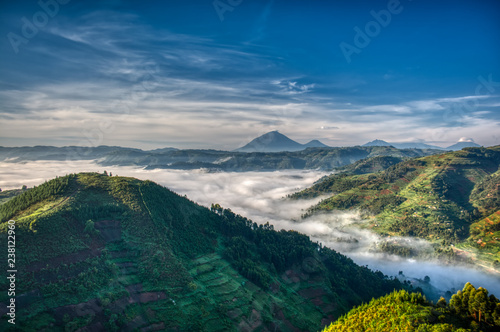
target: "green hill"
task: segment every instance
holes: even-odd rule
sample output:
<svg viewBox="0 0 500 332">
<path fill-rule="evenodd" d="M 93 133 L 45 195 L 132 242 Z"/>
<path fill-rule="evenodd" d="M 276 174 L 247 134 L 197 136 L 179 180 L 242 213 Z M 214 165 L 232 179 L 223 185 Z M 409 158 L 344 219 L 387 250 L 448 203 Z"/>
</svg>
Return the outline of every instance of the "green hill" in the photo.
<svg viewBox="0 0 500 332">
<path fill-rule="evenodd" d="M 404 287 L 398 281 L 354 264 L 351 259 L 311 241 L 305 235 L 292 231 L 275 231 L 271 225 L 258 225 L 216 204 L 209 210 L 152 182 L 93 173 L 83 173 L 57 178 L 22 193 L 0 206 L 0 247 L 7 248 L 7 233 L 12 230 L 10 219 L 15 220 L 15 267 L 17 271 L 15 288 L 16 328 L 23 330 L 37 331 L 160 330 L 207 331 L 267 330 L 319 330 L 354 306 Z M 5 316 L 10 298 L 6 291 L 0 294 L 0 330 L 7 331 L 13 328 Z M 9 289 L 8 279 L 2 278 L 0 284 L 1 289 Z M 4 271 L 13 268 L 4 266 Z"/>
<path fill-rule="evenodd" d="M 419 293 L 409 293 L 405 290 L 397 291 L 377 299 L 371 300 L 368 304 L 364 304 L 355 308 L 325 329 L 324 332 L 333 332 L 354 331 L 358 332 L 369 331 L 408 331 L 447 332 L 498 331 L 500 327 L 500 301 L 493 295 L 488 295 L 488 291 L 481 287 L 477 289 L 468 282 L 463 290 L 454 295 L 448 305 L 442 297 L 435 306 Z"/>
<path fill-rule="evenodd" d="M 459 151 L 413 159 L 401 162 L 376 173 L 346 172 L 329 176 L 307 189 L 290 196 L 294 198 L 308 198 L 331 193 L 331 197 L 322 201 L 308 210 L 305 217 L 318 212 L 354 209 L 363 211 L 367 221 L 363 226 L 381 234 L 388 236 L 400 235 L 424 238 L 440 244 L 438 251 L 439 255 L 453 258 L 464 256 L 490 268 L 498 267 L 500 258 L 500 235 L 499 220 L 496 216 L 500 209 L 500 146 L 488 148 L 469 148 Z"/>
</svg>

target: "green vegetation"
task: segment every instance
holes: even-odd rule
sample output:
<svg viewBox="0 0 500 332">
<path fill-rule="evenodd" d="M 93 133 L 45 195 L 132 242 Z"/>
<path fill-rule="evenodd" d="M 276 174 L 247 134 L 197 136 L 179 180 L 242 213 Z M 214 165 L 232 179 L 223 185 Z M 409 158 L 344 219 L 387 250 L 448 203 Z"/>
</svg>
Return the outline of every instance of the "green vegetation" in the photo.
<svg viewBox="0 0 500 332">
<path fill-rule="evenodd" d="M 307 236 L 291 231 L 276 231 L 269 225 L 258 225 L 214 203 L 211 211 L 152 182 L 93 173 L 81 173 L 58 178 L 28 190 L 0 206 L 0 246 L 7 248 L 7 220 L 15 219 L 17 281 L 16 298 L 16 327 L 25 330 L 73 331 L 83 327 L 89 330 L 155 329 L 228 331 L 245 329 L 316 330 L 348 311 L 353 306 L 404 287 L 399 281 L 356 265 L 349 258 L 311 241 Z M 9 299 L 6 292 L 0 294 L 1 307 L 5 308 Z M 12 328 L 2 316 L 0 330 L 7 331 Z M 0 287 L 7 289 L 7 279 L 2 279 Z"/>
<path fill-rule="evenodd" d="M 477 289 L 468 282 L 462 291 L 458 291 L 452 298 L 449 305 L 442 297 L 435 305 L 426 300 L 425 296 L 419 293 L 409 293 L 405 290 L 397 291 L 357 307 L 326 328 L 323 332 L 361 331 L 406 331 L 439 332 L 498 331 L 500 327 L 500 301 L 493 295 L 488 296 L 488 291 L 481 287 Z"/>
<path fill-rule="evenodd" d="M 378 156 L 362 159 L 358 161 L 343 167 L 336 169 L 337 172 L 352 174 L 361 174 L 374 173 L 382 171 L 407 159 L 400 156 L 383 155 L 385 156 Z"/>
<path fill-rule="evenodd" d="M 316 197 L 325 194 L 331 194 L 331 197 L 322 201 L 308 210 L 304 217 L 320 212 L 338 209 L 343 210 L 360 210 L 368 221 L 364 226 L 386 236 L 402 235 L 420 237 L 439 244 L 436 248 L 438 254 L 450 258 L 467 257 L 487 266 L 496 268 L 500 259 L 498 224 L 496 215 L 500 207 L 500 146 L 488 148 L 467 148 L 460 151 L 407 160 L 391 166 L 384 170 L 376 173 L 346 172 L 329 176 L 307 189 L 290 196 L 295 199 Z M 371 163 L 367 161 L 359 164 Z"/>
<path fill-rule="evenodd" d="M 5 203 L 7 202 L 16 196 L 19 195 L 25 191 L 22 189 L 13 189 L 11 190 L 0 190 L 0 205 Z"/>
</svg>

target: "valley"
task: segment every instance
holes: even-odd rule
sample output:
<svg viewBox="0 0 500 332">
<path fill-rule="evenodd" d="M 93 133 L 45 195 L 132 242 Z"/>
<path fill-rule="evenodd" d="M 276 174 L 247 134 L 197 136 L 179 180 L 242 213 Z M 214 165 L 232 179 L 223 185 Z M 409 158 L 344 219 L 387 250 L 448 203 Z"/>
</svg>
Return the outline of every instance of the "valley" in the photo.
<svg viewBox="0 0 500 332">
<path fill-rule="evenodd" d="M 332 253 L 339 252 L 344 263 L 370 270 L 394 287 L 423 290 L 428 298 L 436 303 L 442 295 L 447 300 L 467 282 L 485 287 L 494 294 L 499 294 L 496 237 L 498 220 L 496 190 L 497 147 L 489 149 L 472 149 L 413 159 L 385 156 L 367 158 L 339 168 L 333 173 L 316 170 L 282 170 L 270 172 L 212 172 L 205 170 L 163 170 L 124 166 L 103 167 L 94 161 L 47 161 L 25 162 L 22 168 L 11 168 L 8 182 L 2 183 L 2 208 L 15 203 L 19 195 L 40 197 L 22 204 L 14 215 L 26 239 L 30 238 L 29 251 L 21 245 L 23 287 L 19 310 L 23 315 L 30 311 L 28 325 L 55 328 L 61 324 L 91 329 L 144 328 L 153 330 L 176 326 L 182 330 L 217 330 L 222 318 L 222 329 L 239 328 L 249 330 L 276 328 L 283 330 L 327 325 L 373 291 L 368 289 L 344 297 L 345 287 L 361 287 L 328 275 L 325 265 Z M 322 254 L 290 255 L 305 242 L 296 231 L 307 235 Z M 43 184 L 43 179 L 56 177 L 62 170 L 98 172 L 64 176 Z M 472 196 L 472 208 L 463 198 L 452 194 L 467 190 Z M 194 224 L 185 229 L 175 225 L 182 219 Z M 41 178 L 28 180 L 34 169 Z M 155 185 L 150 180 L 167 186 L 172 192 Z M 191 316 L 202 307 L 202 318 Z M 259 237 L 279 236 L 259 243 Z M 194 226 L 202 220 L 212 220 L 203 226 Z M 277 243 L 284 245 L 262 247 L 263 243 Z M 37 188 L 19 189 L 26 183 Z M 280 237 L 287 234 L 295 245 Z M 4 169 L 14 164 L 3 162 L 0 166 Z M 51 232 L 58 240 L 43 237 Z M 80 295 L 69 295 L 78 288 Z M 473 185 L 461 181 L 465 176 Z M 369 285 L 379 282 L 372 278 Z"/>
</svg>

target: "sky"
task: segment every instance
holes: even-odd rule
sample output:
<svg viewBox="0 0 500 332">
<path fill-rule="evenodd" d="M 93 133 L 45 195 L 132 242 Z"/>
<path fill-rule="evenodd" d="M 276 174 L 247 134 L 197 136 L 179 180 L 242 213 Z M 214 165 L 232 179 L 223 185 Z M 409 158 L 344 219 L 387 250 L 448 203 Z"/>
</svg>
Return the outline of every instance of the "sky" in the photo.
<svg viewBox="0 0 500 332">
<path fill-rule="evenodd" d="M 425 142 L 445 147 L 461 140 L 488 146 L 500 144 L 500 1 L 464 1 L 392 0 L 388 1 L 204 0 L 134 1 L 20 0 L 0 3 L 0 146 L 51 145 L 79 145 L 83 146 L 116 145 L 148 149 L 164 147 L 234 149 L 267 132 L 277 130 L 302 144 L 316 138 L 331 146 L 351 146 L 378 139 L 394 142 Z"/>
</svg>

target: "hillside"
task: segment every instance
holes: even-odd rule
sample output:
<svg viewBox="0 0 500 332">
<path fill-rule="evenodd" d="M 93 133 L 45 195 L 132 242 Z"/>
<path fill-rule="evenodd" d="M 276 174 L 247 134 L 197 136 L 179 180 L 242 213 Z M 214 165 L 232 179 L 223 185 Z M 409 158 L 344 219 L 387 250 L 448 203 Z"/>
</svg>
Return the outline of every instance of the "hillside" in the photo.
<svg viewBox="0 0 500 332">
<path fill-rule="evenodd" d="M 371 301 L 367 304 L 357 307 L 324 330 L 324 332 L 333 332 L 354 331 L 358 332 L 369 331 L 413 331 L 446 332 L 498 331 L 500 327 L 500 301 L 493 295 L 489 295 L 487 290 L 480 287 L 476 288 L 468 282 L 462 291 L 458 291 L 452 298 L 449 304 L 442 298 L 435 305 L 429 302 L 419 293 L 412 293 L 402 290 Z"/>
<path fill-rule="evenodd" d="M 398 157 L 394 156 L 377 156 L 363 159 L 355 162 L 351 164 L 336 169 L 336 173 L 359 174 L 376 173 L 384 170 L 388 168 L 401 162 L 407 158 Z"/>
<path fill-rule="evenodd" d="M 11 189 L 13 190 L 8 190 L 0 191 L 0 204 L 6 203 L 7 202 L 16 196 L 22 193 L 23 191 L 23 189 Z"/>
<path fill-rule="evenodd" d="M 16 253 L 16 327 L 24 330 L 81 331 L 155 330 L 224 331 L 249 330 L 318 330 L 355 306 L 403 287 L 399 282 L 354 264 L 351 259 L 311 241 L 308 237 L 293 231 L 275 231 L 271 225 L 258 225 L 215 204 L 210 211 L 152 182 L 93 173 L 80 173 L 57 178 L 22 193 L 0 206 L 0 246 L 7 248 L 8 219 L 15 219 Z M 5 316 L 9 299 L 6 291 L 0 294 L 1 317 L 0 330 L 8 331 L 10 327 Z M 8 281 L 3 278 L 0 287 L 8 289 Z"/>
<path fill-rule="evenodd" d="M 380 234 L 387 236 L 403 235 L 424 238 L 441 244 L 440 253 L 445 256 L 465 256 L 482 265 L 498 268 L 500 257 L 500 232 L 497 215 L 500 209 L 500 146 L 488 148 L 469 148 L 459 151 L 404 161 L 377 173 L 346 172 L 329 176 L 304 191 L 294 194 L 292 198 L 308 198 L 331 193 L 330 198 L 324 200 L 309 209 L 306 216 L 325 211 L 353 209 L 362 210 L 367 220 L 364 226 Z"/>
</svg>

